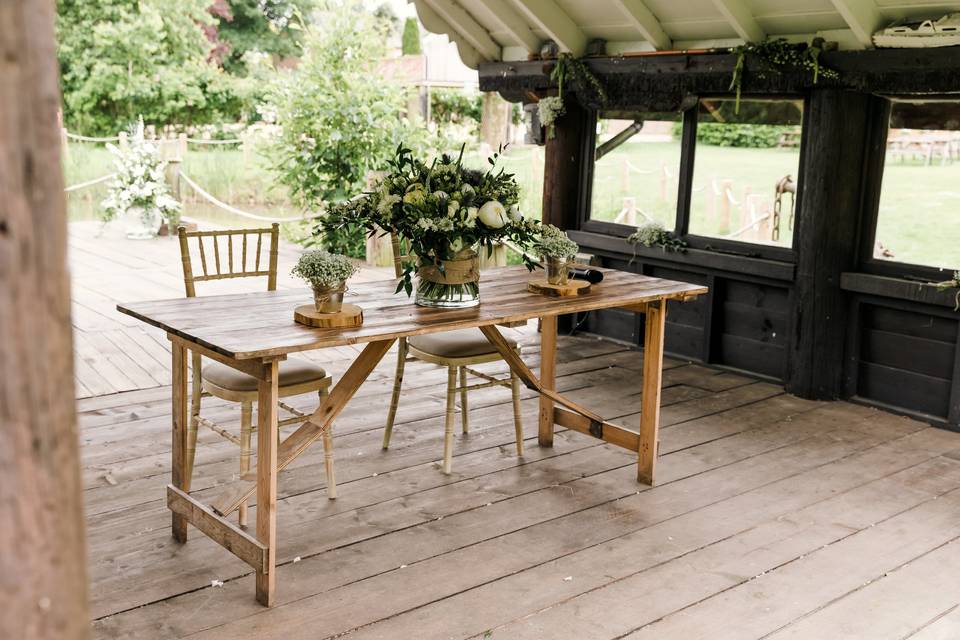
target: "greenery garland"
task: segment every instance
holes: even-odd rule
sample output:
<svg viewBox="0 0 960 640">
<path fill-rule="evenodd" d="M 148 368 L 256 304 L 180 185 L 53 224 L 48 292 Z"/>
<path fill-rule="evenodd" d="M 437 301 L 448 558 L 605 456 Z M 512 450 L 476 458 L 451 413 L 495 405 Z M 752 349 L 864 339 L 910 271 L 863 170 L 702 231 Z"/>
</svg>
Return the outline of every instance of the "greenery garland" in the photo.
<svg viewBox="0 0 960 640">
<path fill-rule="evenodd" d="M 554 138 L 554 122 L 566 113 L 563 104 L 563 93 L 565 83 L 572 79 L 576 84 L 582 104 L 593 106 L 602 106 L 606 104 L 608 99 L 606 90 L 601 81 L 583 61 L 569 53 L 559 53 L 550 76 L 552 81 L 556 83 L 558 88 L 558 96 L 541 98 L 538 110 L 541 124 L 547 128 L 549 138 Z"/>
<path fill-rule="evenodd" d="M 648 222 L 638 227 L 636 231 L 626 238 L 626 242 L 632 245 L 634 249 L 634 253 L 630 263 L 637 257 L 636 251 L 638 246 L 650 248 L 659 246 L 666 252 L 685 253 L 688 244 L 668 231 L 658 222 Z"/>
<path fill-rule="evenodd" d="M 815 85 L 821 77 L 833 80 L 839 79 L 840 75 L 837 71 L 821 65 L 819 59 L 822 50 L 822 40 L 818 38 L 808 45 L 791 43 L 781 37 L 758 43 L 746 43 L 731 50 L 737 57 L 729 89 L 736 92 L 735 112 L 739 113 L 742 85 L 745 68 L 745 60 L 748 54 L 756 56 L 762 63 L 757 77 L 764 78 L 768 72 L 781 73 L 786 69 L 805 70 L 812 72 L 812 80 Z"/>
<path fill-rule="evenodd" d="M 935 283 L 931 283 L 941 291 L 956 288 L 958 289 L 955 299 L 955 304 L 954 311 L 960 311 L 960 271 L 955 271 L 953 275 L 952 279 Z"/>
</svg>

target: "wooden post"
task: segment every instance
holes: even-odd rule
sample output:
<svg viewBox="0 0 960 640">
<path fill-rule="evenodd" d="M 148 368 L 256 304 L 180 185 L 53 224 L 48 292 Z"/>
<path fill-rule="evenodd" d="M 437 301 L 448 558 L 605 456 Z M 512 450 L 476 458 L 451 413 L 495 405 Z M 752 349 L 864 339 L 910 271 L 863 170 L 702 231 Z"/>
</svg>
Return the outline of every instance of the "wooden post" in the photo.
<svg viewBox="0 0 960 640">
<path fill-rule="evenodd" d="M 128 145 L 128 134 L 125 130 L 118 133 L 118 145 L 120 149 L 126 149 Z"/>
<path fill-rule="evenodd" d="M 833 89 L 813 89 L 809 100 L 804 125 L 817 134 L 809 136 L 805 152 L 798 200 L 799 208 L 793 243 L 797 254 L 796 274 L 793 295 L 793 326 L 789 334 L 789 359 L 785 378 L 787 391 L 810 399 L 831 399 L 843 395 L 844 348 L 846 335 L 848 299 L 840 287 L 841 272 L 853 270 L 856 263 L 858 222 L 861 206 L 862 171 L 867 153 L 870 123 L 887 123 L 884 100 L 863 94 Z"/>
<path fill-rule="evenodd" d="M 66 261 L 67 233 L 64 187 L 60 161 L 61 144 L 57 116 L 60 100 L 54 32 L 54 2 L 47 0 L 35 2 L 0 2 L 0 158 L 0 422 L 0 637 L 21 640 L 80 640 L 89 637 L 85 548 L 74 383 L 70 291 Z"/>
<path fill-rule="evenodd" d="M 725 179 L 720 182 L 720 195 L 718 229 L 718 236 L 724 236 L 730 233 L 730 195 L 732 188 L 732 180 Z"/>
<path fill-rule="evenodd" d="M 171 394 L 172 423 L 171 428 L 172 437 L 171 456 L 171 485 L 189 495 L 192 469 L 188 459 L 189 444 L 188 439 L 187 383 L 188 377 L 188 352 L 181 342 L 173 341 L 171 345 L 171 373 L 172 377 Z M 173 538 L 182 543 L 187 542 L 187 520 L 181 515 L 173 512 L 171 525 Z"/>
<path fill-rule="evenodd" d="M 585 109 L 574 100 L 567 100 L 565 104 L 566 113 L 554 124 L 554 138 L 547 138 L 544 155 L 543 222 L 552 224 L 562 229 L 576 229 L 578 225 L 578 209 L 580 190 L 580 176 L 582 163 L 586 161 L 581 154 L 589 116 Z"/>
</svg>

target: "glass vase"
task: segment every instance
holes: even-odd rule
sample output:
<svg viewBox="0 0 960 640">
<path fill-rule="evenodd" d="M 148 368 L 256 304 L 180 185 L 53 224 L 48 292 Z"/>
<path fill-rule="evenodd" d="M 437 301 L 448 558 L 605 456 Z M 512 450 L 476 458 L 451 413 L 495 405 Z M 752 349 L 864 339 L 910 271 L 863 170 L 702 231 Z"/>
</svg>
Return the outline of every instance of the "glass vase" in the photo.
<svg viewBox="0 0 960 640">
<path fill-rule="evenodd" d="M 473 249 L 466 249 L 457 253 L 453 259 L 440 261 L 439 265 L 429 262 L 421 263 L 417 270 L 417 278 L 415 303 L 420 306 L 439 308 L 466 308 L 476 306 L 480 304 L 479 285 L 479 257 Z"/>
<path fill-rule="evenodd" d="M 123 216 L 126 236 L 128 239 L 143 240 L 156 238 L 163 220 L 162 216 L 158 209 L 135 206 L 127 209 Z"/>
<path fill-rule="evenodd" d="M 569 265 L 569 260 L 565 258 L 545 257 L 544 262 L 546 273 L 547 282 L 552 285 L 566 285 L 568 281 Z"/>
</svg>

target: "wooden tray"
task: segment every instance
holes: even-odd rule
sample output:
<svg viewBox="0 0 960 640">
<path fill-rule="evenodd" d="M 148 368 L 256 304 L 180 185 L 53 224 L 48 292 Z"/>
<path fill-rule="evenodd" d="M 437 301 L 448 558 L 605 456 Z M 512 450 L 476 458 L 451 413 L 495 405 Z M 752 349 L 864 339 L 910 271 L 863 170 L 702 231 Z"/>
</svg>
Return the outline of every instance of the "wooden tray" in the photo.
<svg viewBox="0 0 960 640">
<path fill-rule="evenodd" d="M 345 303 L 339 313 L 321 313 L 317 312 L 314 304 L 307 304 L 296 307 L 294 311 L 295 322 L 316 328 L 342 328 L 357 327 L 363 324 L 363 311 L 359 306 Z"/>
<path fill-rule="evenodd" d="M 554 285 L 549 283 L 544 279 L 532 280 L 527 282 L 527 290 L 530 292 L 548 296 L 560 297 L 577 296 L 589 293 L 592 284 L 588 281 L 571 279 L 564 285 Z"/>
</svg>

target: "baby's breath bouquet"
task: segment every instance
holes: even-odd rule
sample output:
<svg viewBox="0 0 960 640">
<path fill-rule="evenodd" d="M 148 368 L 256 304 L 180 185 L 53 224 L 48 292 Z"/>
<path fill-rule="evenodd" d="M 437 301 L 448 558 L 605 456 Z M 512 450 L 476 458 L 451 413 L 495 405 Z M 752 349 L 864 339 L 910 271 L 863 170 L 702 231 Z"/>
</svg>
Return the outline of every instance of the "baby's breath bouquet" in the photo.
<svg viewBox="0 0 960 640">
<path fill-rule="evenodd" d="M 534 246 L 535 251 L 545 259 L 552 258 L 563 260 L 567 259 L 575 255 L 579 251 L 579 246 L 565 234 L 567 233 L 553 225 L 543 225 L 539 238 L 535 241 Z"/>
<path fill-rule="evenodd" d="M 406 264 L 397 289 L 412 293 L 414 271 L 418 277 L 416 303 L 427 306 L 451 307 L 472 306 L 479 303 L 479 278 L 477 250 L 492 251 L 495 244 L 506 239 L 523 248 L 529 247 L 539 234 L 539 221 L 524 218 L 519 210 L 519 187 L 513 175 L 497 168 L 499 152 L 488 159 L 490 166 L 486 171 L 465 168 L 462 163 L 463 147 L 456 158 L 445 155 L 428 162 L 416 158 L 411 151 L 401 145 L 390 165 L 390 171 L 377 183 L 372 191 L 347 201 L 331 204 L 316 230 L 318 234 L 352 225 L 363 227 L 371 234 L 394 233 L 407 243 L 418 260 Z M 531 270 L 535 265 L 533 259 L 524 254 L 522 259 Z"/>
<path fill-rule="evenodd" d="M 304 279 L 313 289 L 316 309 L 320 312 L 334 313 L 340 311 L 343 295 L 346 290 L 346 281 L 358 271 L 358 266 L 346 256 L 329 253 L 323 249 L 304 252 L 291 271 L 292 275 Z"/>
</svg>

